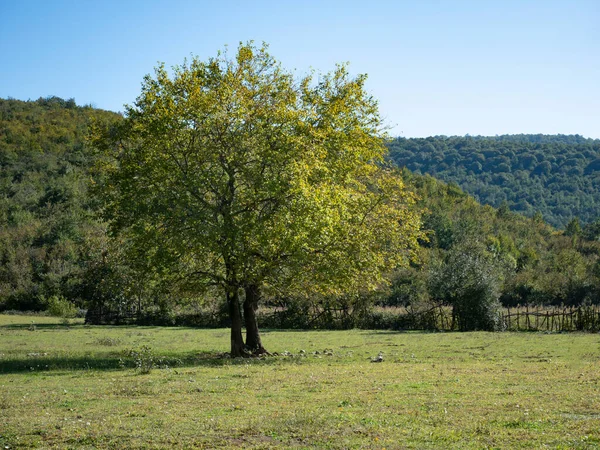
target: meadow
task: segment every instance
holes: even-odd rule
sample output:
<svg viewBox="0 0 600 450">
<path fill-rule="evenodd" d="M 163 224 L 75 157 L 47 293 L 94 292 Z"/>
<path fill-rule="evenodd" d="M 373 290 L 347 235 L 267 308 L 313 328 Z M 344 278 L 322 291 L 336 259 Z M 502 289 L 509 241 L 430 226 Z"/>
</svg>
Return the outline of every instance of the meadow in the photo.
<svg viewBox="0 0 600 450">
<path fill-rule="evenodd" d="M 367 331 L 263 331 L 263 342 L 268 350 L 279 355 L 257 359 L 229 359 L 222 353 L 229 349 L 229 331 L 186 328 L 86 326 L 79 322 L 42 317 L 0 316 L 0 448 L 356 448 L 390 449 L 405 448 L 600 448 L 600 335 L 577 333 L 438 333 Z"/>
</svg>

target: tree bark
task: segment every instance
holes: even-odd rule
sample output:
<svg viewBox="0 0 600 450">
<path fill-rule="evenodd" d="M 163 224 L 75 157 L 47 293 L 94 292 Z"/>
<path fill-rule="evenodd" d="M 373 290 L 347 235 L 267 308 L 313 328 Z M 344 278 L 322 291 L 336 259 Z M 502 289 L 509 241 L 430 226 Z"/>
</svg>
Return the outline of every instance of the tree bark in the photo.
<svg viewBox="0 0 600 450">
<path fill-rule="evenodd" d="M 259 286 L 255 284 L 252 284 L 245 287 L 245 300 L 243 305 L 246 330 L 246 350 L 256 355 L 267 353 L 262 344 L 257 321 L 256 312 L 261 295 Z"/>
<path fill-rule="evenodd" d="M 240 357 L 246 355 L 244 347 L 242 332 L 242 320 L 239 305 L 239 294 L 237 288 L 232 288 L 227 294 L 227 298 L 230 320 L 231 318 L 231 346 L 230 357 Z"/>
</svg>

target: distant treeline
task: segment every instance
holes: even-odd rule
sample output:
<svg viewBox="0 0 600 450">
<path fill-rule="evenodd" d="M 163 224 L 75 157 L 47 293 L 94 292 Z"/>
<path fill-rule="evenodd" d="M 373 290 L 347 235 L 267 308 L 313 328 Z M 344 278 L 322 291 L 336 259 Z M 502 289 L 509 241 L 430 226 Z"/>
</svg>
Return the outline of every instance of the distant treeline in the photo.
<svg viewBox="0 0 600 450">
<path fill-rule="evenodd" d="M 585 224 L 595 221 L 600 214 L 600 140 L 588 139 L 578 135 L 505 135 L 492 137 L 470 136 L 442 136 L 409 139 L 398 138 L 389 145 L 391 158 L 401 167 L 405 167 L 416 173 L 429 174 L 446 182 L 453 182 L 482 203 L 498 207 L 505 201 L 511 210 L 530 216 L 540 211 L 545 221 L 559 228 L 566 226 L 569 221 L 577 217 Z"/>
</svg>

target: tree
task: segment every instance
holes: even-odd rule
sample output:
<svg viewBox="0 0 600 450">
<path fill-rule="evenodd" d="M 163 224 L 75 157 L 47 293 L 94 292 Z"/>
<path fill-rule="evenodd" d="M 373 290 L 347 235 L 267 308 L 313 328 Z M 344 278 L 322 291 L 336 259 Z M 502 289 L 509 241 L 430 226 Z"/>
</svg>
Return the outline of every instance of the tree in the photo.
<svg viewBox="0 0 600 450">
<path fill-rule="evenodd" d="M 478 244 L 473 242 L 468 242 L 450 251 L 441 265 L 433 268 L 430 275 L 430 292 L 432 297 L 453 308 L 453 320 L 457 323 L 459 330 L 464 331 L 483 330 L 492 331 L 500 329 L 500 318 L 499 314 L 500 304 L 498 300 L 502 278 L 501 272 L 497 262 Z"/>
<path fill-rule="evenodd" d="M 586 240 L 591 241 L 599 240 L 600 236 L 600 219 L 596 219 L 595 221 L 585 226 L 582 231 L 583 236 Z"/>
<path fill-rule="evenodd" d="M 136 248 L 143 248 L 156 267 L 169 267 L 180 272 L 179 280 L 192 288 L 219 286 L 225 294 L 231 321 L 231 356 L 264 352 L 254 314 L 265 288 L 309 289 L 328 294 L 374 289 L 382 280 L 385 272 L 408 261 L 420 235 L 420 221 L 400 177 L 384 166 L 384 135 L 376 101 L 364 91 L 365 76 L 350 77 L 344 65 L 314 81 L 311 75 L 299 79 L 284 70 L 265 49 L 241 43 L 233 60 L 225 53 L 204 62 L 196 58 L 173 69 L 172 77 L 162 65 L 144 79 L 142 91 L 133 106 L 126 107 L 125 120 L 108 129 L 96 129 L 94 142 L 105 154 L 103 171 L 107 175 L 101 191 L 105 201 L 105 214 L 114 233 L 126 229 Z M 246 346 L 242 338 L 241 291 L 246 325 Z"/>
<path fill-rule="evenodd" d="M 576 240 L 582 233 L 582 229 L 579 218 L 575 217 L 569 221 L 565 228 L 564 233 L 567 236 L 571 237 Z"/>
</svg>

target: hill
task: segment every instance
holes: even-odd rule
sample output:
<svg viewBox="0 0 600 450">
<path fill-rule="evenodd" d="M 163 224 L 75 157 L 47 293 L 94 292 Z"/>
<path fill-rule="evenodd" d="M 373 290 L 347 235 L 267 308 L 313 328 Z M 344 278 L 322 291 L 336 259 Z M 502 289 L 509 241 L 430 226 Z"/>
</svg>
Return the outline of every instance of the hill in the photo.
<svg viewBox="0 0 600 450">
<path fill-rule="evenodd" d="M 455 184 L 447 184 L 428 175 L 417 175 L 404 168 L 402 175 L 420 198 L 419 205 L 423 210 L 424 228 L 429 230 L 429 241 L 422 243 L 422 263 L 395 275 L 391 297 L 386 300 L 388 305 L 412 303 L 416 300 L 429 304 L 444 301 L 445 291 L 452 287 L 460 289 L 472 282 L 480 287 L 489 281 L 504 306 L 531 304 L 544 305 L 577 305 L 587 301 L 596 303 L 599 299 L 598 263 L 600 254 L 600 242 L 590 226 L 570 233 L 560 232 L 544 222 L 538 214 L 529 218 L 503 207 L 497 209 L 487 205 L 482 205 Z M 431 288 L 445 277 L 445 281 L 435 289 Z"/>
<path fill-rule="evenodd" d="M 77 106 L 74 100 L 66 100 L 56 97 L 48 97 L 29 102 L 0 98 L 0 302 L 5 308 L 40 309 L 46 298 L 59 295 L 74 299 L 80 297 L 82 275 L 104 235 L 103 226 L 93 218 L 94 203 L 88 194 L 89 171 L 93 164 L 93 154 L 86 146 L 86 138 L 91 120 L 107 121 L 119 118 L 117 114 L 88 107 Z"/>
<path fill-rule="evenodd" d="M 173 317 L 173 304 L 199 308 L 203 301 L 199 294 L 180 293 L 148 268 L 132 267 L 122 253 L 123 243 L 109 239 L 105 226 L 97 217 L 98 204 L 88 189 L 97 157 L 86 141 L 91 122 L 107 123 L 119 120 L 119 114 L 76 105 L 74 101 L 50 97 L 34 101 L 0 100 L 0 305 L 0 309 L 40 310 L 53 308 L 96 307 L 142 312 L 147 317 Z M 376 301 L 383 306 L 411 305 L 418 307 L 450 302 L 444 295 L 452 289 L 453 275 L 462 274 L 462 282 L 488 280 L 489 294 L 507 304 L 579 304 L 585 301 L 598 302 L 600 285 L 598 265 L 600 227 L 573 227 L 566 233 L 560 232 L 543 222 L 538 214 L 530 218 L 509 211 L 505 205 L 498 209 L 480 204 L 456 185 L 403 169 L 400 174 L 418 197 L 429 239 L 422 241 L 418 260 L 409 268 L 389 275 L 392 287 L 378 292 Z M 579 148 L 578 165 L 569 166 L 561 155 L 561 167 L 580 168 L 594 180 L 596 172 L 591 162 L 584 167 L 580 160 L 592 160 L 598 151 L 598 142 L 574 136 L 553 137 L 543 136 L 508 136 L 496 138 L 434 138 L 419 140 L 397 140 L 392 147 L 392 157 L 401 164 L 422 172 L 425 165 L 413 166 L 409 157 L 436 160 L 442 157 L 455 162 L 470 155 L 482 165 L 508 177 L 511 172 L 498 172 L 494 161 L 514 160 L 538 173 L 535 166 L 526 164 L 527 158 L 515 150 L 509 159 L 507 147 L 541 148 L 530 159 L 547 163 L 551 156 L 543 151 L 548 144 L 554 151 L 557 165 L 561 147 L 567 153 Z M 351 301 L 350 310 L 365 299 L 315 299 L 317 310 Z M 306 307 L 300 307 L 293 327 L 305 322 Z M 289 307 L 293 299 L 267 299 Z M 536 177 L 553 177 L 540 172 Z M 488 150 L 488 142 L 498 146 Z M 474 148 L 486 149 L 476 154 Z"/>
<path fill-rule="evenodd" d="M 573 218 L 578 217 L 584 224 L 594 222 L 600 214 L 600 140 L 587 139 L 577 135 L 506 135 L 491 137 L 471 136 L 457 137 L 440 136 L 414 139 L 398 138 L 389 144 L 391 158 L 401 167 L 405 167 L 417 173 L 429 174 L 443 181 L 455 183 L 482 203 L 498 207 L 505 201 L 513 211 L 532 217 L 538 210 L 547 222 L 559 228 L 567 225 Z"/>
</svg>

